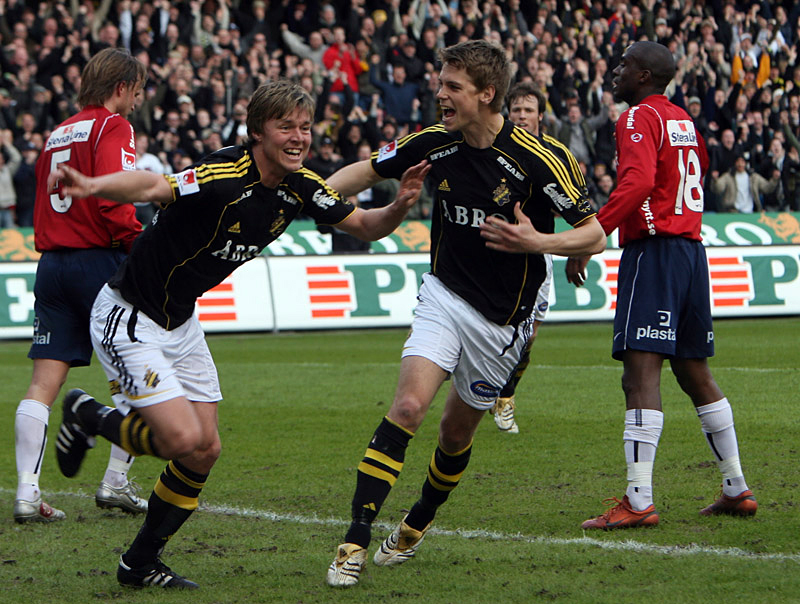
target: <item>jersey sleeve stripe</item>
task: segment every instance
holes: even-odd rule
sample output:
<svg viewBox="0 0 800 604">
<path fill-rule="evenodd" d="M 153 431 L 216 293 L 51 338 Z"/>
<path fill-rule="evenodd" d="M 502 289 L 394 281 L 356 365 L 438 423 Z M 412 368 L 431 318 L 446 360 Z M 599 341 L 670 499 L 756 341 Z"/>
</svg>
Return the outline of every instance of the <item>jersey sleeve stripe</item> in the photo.
<svg viewBox="0 0 800 604">
<path fill-rule="evenodd" d="M 543 147 L 540 142 L 528 134 L 523 132 L 521 136 L 519 129 L 515 129 L 511 136 L 514 141 L 530 151 L 548 165 L 567 195 L 571 197 L 576 204 L 583 197 L 570 177 L 562 161 L 551 151 Z"/>
<path fill-rule="evenodd" d="M 418 132 L 411 133 L 397 140 L 397 145 L 399 149 L 415 138 L 425 134 L 434 132 L 445 133 L 446 131 L 443 125 L 437 124 L 424 129 Z M 372 153 L 370 159 L 374 161 L 377 159 L 380 149 L 378 149 Z M 462 142 L 460 141 L 453 141 L 453 143 Z"/>
<path fill-rule="evenodd" d="M 562 150 L 568 160 L 572 170 L 573 176 L 578 183 L 582 187 L 586 185 L 585 177 L 575 156 L 561 141 L 549 135 L 545 134 L 543 137 L 548 143 Z"/>
</svg>

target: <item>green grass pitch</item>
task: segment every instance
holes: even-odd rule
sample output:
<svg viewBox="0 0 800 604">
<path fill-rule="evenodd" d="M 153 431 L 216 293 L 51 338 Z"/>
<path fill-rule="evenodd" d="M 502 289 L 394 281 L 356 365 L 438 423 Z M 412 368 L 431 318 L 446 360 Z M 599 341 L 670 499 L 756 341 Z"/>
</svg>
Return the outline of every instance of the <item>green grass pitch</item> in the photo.
<svg viewBox="0 0 800 604">
<path fill-rule="evenodd" d="M 440 513 L 417 558 L 399 567 L 379 568 L 369 564 L 358 587 L 339 591 L 324 585 L 324 573 L 346 528 L 357 466 L 373 431 L 391 404 L 405 330 L 396 330 L 209 336 L 226 400 L 219 406 L 223 453 L 203 492 L 201 508 L 167 546 L 165 562 L 203 587 L 192 594 L 122 590 L 114 576 L 117 558 L 137 532 L 141 519 L 96 509 L 92 497 L 107 461 L 108 443 L 98 444 L 75 479 L 62 478 L 55 464 L 54 443 L 60 419 L 60 401 L 53 411 L 41 483 L 48 501 L 68 512 L 67 521 L 51 525 L 16 525 L 11 516 L 16 480 L 13 425 L 15 408 L 27 387 L 30 371 L 26 342 L 4 342 L 0 348 L 0 443 L 0 511 L 0 603 L 62 604 L 104 602 L 221 604 L 238 603 L 455 603 L 541 602 L 584 603 L 744 601 L 757 603 L 800 602 L 800 373 L 800 318 L 716 321 L 717 356 L 710 360 L 714 375 L 733 405 L 743 468 L 761 506 L 755 519 L 703 518 L 697 512 L 717 495 L 720 477 L 691 405 L 665 367 L 662 377 L 665 423 L 654 471 L 655 501 L 662 523 L 656 528 L 603 533 L 581 531 L 580 522 L 603 511 L 602 499 L 624 494 L 626 472 L 621 437 L 625 409 L 620 387 L 621 365 L 610 358 L 611 324 L 547 324 L 541 329 L 529 368 L 518 390 L 518 436 L 500 433 L 489 416 L 479 427 L 470 467 Z M 444 388 L 408 449 L 405 468 L 383 508 L 373 535 L 373 549 L 416 499 L 435 444 Z M 80 386 L 107 402 L 106 381 L 96 361 L 90 368 L 73 370 L 65 388 Z M 130 472 L 148 495 L 164 462 L 141 457 Z"/>
</svg>

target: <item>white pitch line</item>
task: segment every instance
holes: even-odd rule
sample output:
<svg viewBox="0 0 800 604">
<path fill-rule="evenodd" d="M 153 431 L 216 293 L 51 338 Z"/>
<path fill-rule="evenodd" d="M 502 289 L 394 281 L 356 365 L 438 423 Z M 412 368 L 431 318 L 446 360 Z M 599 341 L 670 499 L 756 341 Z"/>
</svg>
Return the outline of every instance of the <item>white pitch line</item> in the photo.
<svg viewBox="0 0 800 604">
<path fill-rule="evenodd" d="M 593 546 L 607 550 L 642 552 L 670 556 L 705 555 L 752 560 L 777 561 L 791 561 L 800 563 L 800 554 L 777 553 L 757 553 L 734 547 L 724 548 L 701 546 L 695 544 L 683 545 L 661 545 L 638 542 L 628 539 L 624 541 L 604 540 L 587 537 L 573 538 L 546 537 L 494 531 L 463 529 L 448 529 L 432 527 L 429 534 L 470 539 L 487 539 L 495 541 L 513 541 L 549 545 L 569 545 Z M 297 524 L 336 527 L 348 526 L 350 521 L 338 518 L 321 518 L 315 515 L 288 514 L 250 508 L 202 503 L 199 510 L 215 514 L 248 518 L 262 518 L 277 522 L 292 522 Z M 94 496 L 81 492 L 60 491 L 62 492 L 48 492 L 49 495 L 78 497 L 88 499 Z M 375 523 L 375 527 L 385 530 L 393 530 L 396 526 L 383 523 Z M 14 494 L 15 490 L 0 488 L 1 494 Z"/>
<path fill-rule="evenodd" d="M 554 371 L 559 370 L 565 371 L 586 370 L 593 370 L 610 371 L 621 373 L 622 369 L 622 364 L 604 365 L 565 365 L 533 364 L 528 366 L 534 370 Z M 771 373 L 782 374 L 797 373 L 795 368 L 769 368 L 726 366 L 712 366 L 713 371 L 730 371 L 744 373 Z M 305 368 L 321 368 L 326 369 L 335 368 L 339 369 L 343 366 L 339 363 L 321 362 L 288 362 L 259 362 L 259 366 L 277 366 L 281 367 L 290 366 Z M 394 361 L 360 363 L 358 368 L 399 368 L 399 360 Z M 661 371 L 671 371 L 666 364 Z"/>
</svg>

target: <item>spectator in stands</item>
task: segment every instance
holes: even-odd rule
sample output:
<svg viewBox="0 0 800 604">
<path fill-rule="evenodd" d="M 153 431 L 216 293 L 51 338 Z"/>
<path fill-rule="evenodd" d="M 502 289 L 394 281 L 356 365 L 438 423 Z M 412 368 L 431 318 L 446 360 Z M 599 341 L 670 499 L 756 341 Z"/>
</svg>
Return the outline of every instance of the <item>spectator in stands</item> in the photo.
<svg viewBox="0 0 800 604">
<path fill-rule="evenodd" d="M 332 78 L 331 91 L 340 96 L 344 102 L 345 87 L 349 87 L 356 96 L 359 92 L 357 76 L 361 73 L 361 64 L 353 46 L 346 41 L 344 27 L 337 26 L 333 28 L 333 41 L 322 57 L 325 68 L 329 70 Z"/>
<path fill-rule="evenodd" d="M 610 195 L 615 186 L 614 178 L 608 173 L 603 173 L 595 180 L 596 185 L 592 195 L 595 210 L 598 210 L 607 203 Z"/>
<path fill-rule="evenodd" d="M 150 136 L 145 132 L 137 132 L 136 137 L 136 169 L 145 170 L 159 174 L 164 174 L 170 172 L 163 164 L 156 154 L 150 153 Z M 145 226 L 150 224 L 157 209 L 155 205 L 146 202 L 134 203 L 136 210 L 136 218 Z"/>
<path fill-rule="evenodd" d="M 17 198 L 13 180 L 22 162 L 22 155 L 14 145 L 12 130 L 2 130 L 0 134 L 0 229 L 16 227 L 16 212 Z"/>
<path fill-rule="evenodd" d="M 380 58 L 377 54 L 372 56 L 372 67 L 370 71 L 370 82 L 381 91 L 382 103 L 387 113 L 395 119 L 398 124 L 406 125 L 414 121 L 414 101 L 417 100 L 417 109 L 420 105 L 417 96 L 420 87 L 412 82 L 407 81 L 405 64 L 395 63 L 392 67 L 391 81 L 384 81 L 378 76 L 379 70 Z"/>
<path fill-rule="evenodd" d="M 733 170 L 724 173 L 717 179 L 711 182 L 713 189 L 719 196 L 717 206 L 717 212 L 730 212 L 751 213 L 763 210 L 761 200 L 764 195 L 774 192 L 780 181 L 780 172 L 775 170 L 768 180 L 760 174 L 749 169 L 747 162 L 742 155 L 736 155 Z"/>
<path fill-rule="evenodd" d="M 36 191 L 35 164 L 40 152 L 34 142 L 26 141 L 21 149 L 22 161 L 14 176 L 14 186 L 17 197 L 16 216 L 16 222 L 18 227 L 33 227 L 33 211 Z"/>
<path fill-rule="evenodd" d="M 585 117 L 577 100 L 572 100 L 569 105 L 566 120 L 561 120 L 556 117 L 553 118 L 553 127 L 550 131 L 564 144 L 568 147 L 578 161 L 586 165 L 590 165 L 594 163 L 596 156 L 596 130 L 609 120 L 608 105 L 603 105 L 600 114 L 590 117 Z"/>
<path fill-rule="evenodd" d="M 771 179 L 775 173 L 781 174 L 786 156 L 784 145 L 780 138 L 776 137 L 771 142 L 767 155 L 758 168 L 758 173 L 766 179 Z M 779 184 L 773 191 L 768 193 L 763 196 L 763 205 L 765 210 L 770 211 L 783 210 L 785 201 L 782 184 Z"/>
</svg>

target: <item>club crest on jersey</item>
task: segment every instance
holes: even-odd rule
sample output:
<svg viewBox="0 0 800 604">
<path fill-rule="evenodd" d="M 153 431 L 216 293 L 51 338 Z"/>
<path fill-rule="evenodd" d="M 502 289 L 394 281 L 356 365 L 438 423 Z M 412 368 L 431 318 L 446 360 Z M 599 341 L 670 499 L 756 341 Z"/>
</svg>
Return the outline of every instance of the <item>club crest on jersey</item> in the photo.
<svg viewBox="0 0 800 604">
<path fill-rule="evenodd" d="M 280 209 L 277 216 L 273 222 L 269 230 L 270 234 L 274 237 L 276 237 L 284 231 L 286 227 L 286 220 L 283 209 Z"/>
<path fill-rule="evenodd" d="M 691 120 L 667 120 L 667 132 L 669 141 L 672 146 L 697 146 L 697 139 L 694 124 Z"/>
<path fill-rule="evenodd" d="M 186 195 L 199 192 L 199 185 L 197 181 L 196 173 L 194 169 L 188 169 L 176 175 L 175 177 L 177 181 L 179 191 L 181 195 Z"/>
<path fill-rule="evenodd" d="M 494 202 L 501 206 L 505 205 L 511 201 L 511 197 L 510 192 L 506 183 L 506 179 L 503 178 L 500 185 L 496 188 L 494 190 L 492 194 L 492 198 Z"/>
<path fill-rule="evenodd" d="M 378 162 L 394 157 L 396 154 L 397 146 L 397 142 L 396 140 L 381 148 L 378 152 L 377 161 Z"/>
<path fill-rule="evenodd" d="M 136 157 L 135 153 L 131 153 L 127 152 L 123 149 L 121 150 L 122 156 L 122 169 L 128 171 L 136 170 Z"/>
</svg>

